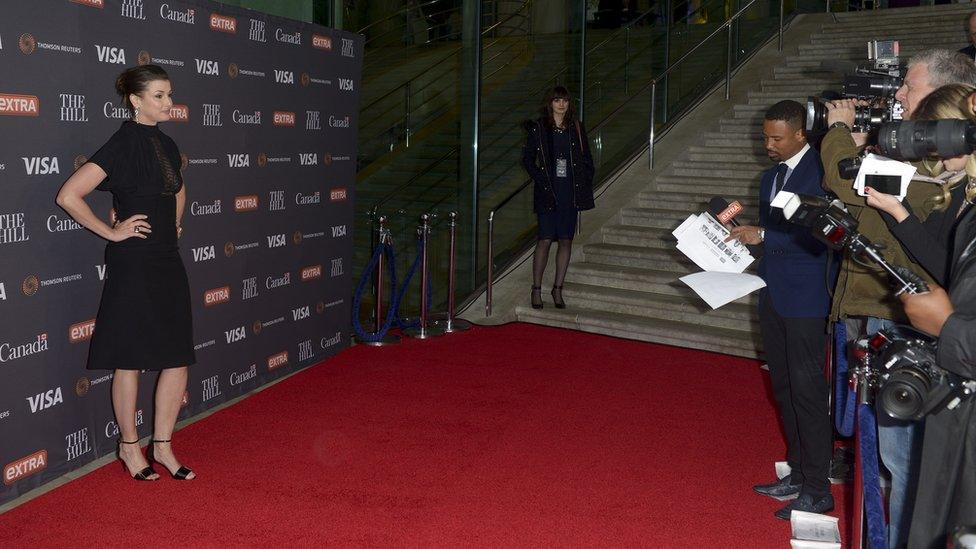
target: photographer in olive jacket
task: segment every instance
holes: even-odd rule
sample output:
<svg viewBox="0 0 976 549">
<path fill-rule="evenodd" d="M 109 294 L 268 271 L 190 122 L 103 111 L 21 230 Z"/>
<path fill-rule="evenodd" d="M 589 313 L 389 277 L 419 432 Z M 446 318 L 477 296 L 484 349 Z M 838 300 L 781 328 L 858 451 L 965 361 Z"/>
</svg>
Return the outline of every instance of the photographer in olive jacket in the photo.
<svg viewBox="0 0 976 549">
<path fill-rule="evenodd" d="M 856 195 L 851 180 L 840 177 L 838 161 L 857 155 L 866 142 L 868 134 L 852 134 L 855 101 L 839 100 L 827 104 L 827 122 L 830 128 L 823 140 L 821 152 L 825 170 L 824 187 L 842 200 L 859 223 L 858 231 L 882 250 L 887 261 L 894 265 L 901 265 L 921 275 L 931 287 L 933 278 L 907 254 L 888 227 L 893 221 L 888 215 L 866 205 L 866 198 Z M 905 314 L 889 286 L 887 276 L 879 268 L 863 266 L 845 255 L 838 279 L 831 312 L 831 320 L 845 319 L 849 339 L 874 332 L 906 321 Z M 896 421 L 880 414 L 878 440 L 881 459 L 893 478 L 889 501 L 889 547 L 899 547 L 906 544 L 920 457 L 921 423 Z M 962 54 L 948 50 L 928 50 L 910 59 L 904 82 L 895 97 L 902 103 L 905 118 L 909 119 L 920 102 L 938 87 L 953 83 L 976 84 L 976 65 Z M 942 191 L 938 186 L 926 183 L 912 183 L 904 200 L 921 222 L 925 221 L 939 201 Z M 918 165 L 923 175 L 931 175 L 923 166 Z"/>
</svg>

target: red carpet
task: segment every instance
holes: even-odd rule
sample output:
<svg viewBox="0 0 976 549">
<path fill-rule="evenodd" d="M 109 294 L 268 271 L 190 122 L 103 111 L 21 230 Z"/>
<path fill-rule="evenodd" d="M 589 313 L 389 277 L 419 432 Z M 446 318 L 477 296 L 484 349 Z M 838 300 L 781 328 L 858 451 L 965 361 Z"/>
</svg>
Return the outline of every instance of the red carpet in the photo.
<svg viewBox="0 0 976 549">
<path fill-rule="evenodd" d="M 355 347 L 330 362 L 305 371 L 175 434 L 176 448 L 200 477 L 194 481 L 131 482 L 114 463 L 0 516 L 0 542 L 5 546 L 203 546 L 260 545 L 536 547 L 540 546 L 736 548 L 788 548 L 789 524 L 772 516 L 781 503 L 751 493 L 750 485 L 773 477 L 772 462 L 784 454 L 765 377 L 755 361 L 523 324 L 514 324 L 384 348 Z M 846 502 L 835 486 L 839 514 Z"/>
</svg>

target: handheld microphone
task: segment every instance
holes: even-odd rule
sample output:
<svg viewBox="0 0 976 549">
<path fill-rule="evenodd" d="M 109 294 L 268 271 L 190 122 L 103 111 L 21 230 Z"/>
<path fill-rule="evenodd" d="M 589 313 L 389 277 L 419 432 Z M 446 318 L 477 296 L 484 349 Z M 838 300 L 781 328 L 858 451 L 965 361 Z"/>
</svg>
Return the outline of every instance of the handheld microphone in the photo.
<svg viewBox="0 0 976 549">
<path fill-rule="evenodd" d="M 738 226 L 740 224 L 733 218 L 743 211 L 743 207 L 737 200 L 730 203 L 722 197 L 714 197 L 709 201 L 708 212 L 711 214 L 721 223 L 729 223 L 734 226 Z"/>
</svg>

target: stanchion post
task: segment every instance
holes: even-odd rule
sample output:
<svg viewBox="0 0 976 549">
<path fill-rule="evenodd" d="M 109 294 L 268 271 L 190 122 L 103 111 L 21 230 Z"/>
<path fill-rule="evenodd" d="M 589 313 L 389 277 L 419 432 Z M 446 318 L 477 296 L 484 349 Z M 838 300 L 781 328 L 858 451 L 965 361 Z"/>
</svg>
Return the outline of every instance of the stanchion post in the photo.
<svg viewBox="0 0 976 549">
<path fill-rule="evenodd" d="M 431 215 L 426 213 L 420 216 L 420 225 L 418 229 L 422 243 L 421 260 L 421 282 L 420 326 L 403 330 L 405 335 L 419 339 L 425 339 L 444 334 L 443 328 L 430 322 L 428 304 L 429 294 L 428 287 L 430 274 L 428 256 Z"/>
<path fill-rule="evenodd" d="M 471 323 L 463 319 L 455 319 L 456 259 L 457 221 L 458 213 L 453 211 L 448 214 L 449 218 L 449 257 L 447 310 L 442 320 L 437 323 L 445 333 L 451 333 L 461 331 L 465 331 L 471 328 Z"/>
<path fill-rule="evenodd" d="M 383 323 L 382 306 L 383 296 L 384 272 L 386 259 L 385 254 L 381 253 L 378 259 L 374 279 L 374 295 L 375 299 L 374 310 L 374 318 L 373 335 L 376 335 L 380 330 Z M 387 216 L 378 216 L 378 241 L 379 245 L 392 245 L 392 240 L 390 232 L 386 226 L 387 220 Z M 400 343 L 400 337 L 392 334 L 387 334 L 381 339 L 374 341 L 361 341 L 360 343 L 371 346 L 384 346 Z"/>
<path fill-rule="evenodd" d="M 486 289 L 485 312 L 486 317 L 492 316 L 492 309 L 494 273 L 493 263 L 494 257 L 494 244 L 493 240 L 494 232 L 494 217 L 495 211 L 493 210 L 489 213 L 488 220 L 487 259 L 486 266 Z"/>
</svg>

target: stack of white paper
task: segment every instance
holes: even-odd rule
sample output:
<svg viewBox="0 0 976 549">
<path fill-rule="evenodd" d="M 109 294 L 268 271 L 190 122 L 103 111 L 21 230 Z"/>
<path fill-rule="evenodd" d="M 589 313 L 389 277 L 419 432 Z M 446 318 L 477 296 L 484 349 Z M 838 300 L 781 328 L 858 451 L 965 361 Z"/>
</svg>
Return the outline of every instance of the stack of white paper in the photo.
<svg viewBox="0 0 976 549">
<path fill-rule="evenodd" d="M 755 260 L 745 246 L 736 240 L 726 243 L 725 239 L 730 235 L 729 231 L 709 214 L 703 213 L 698 215 L 691 215 L 672 233 L 678 241 L 677 248 L 681 251 L 705 271 L 733 273 L 740 273 Z"/>
<path fill-rule="evenodd" d="M 838 518 L 826 515 L 798 511 L 794 510 L 791 514 L 792 539 L 791 540 L 791 549 L 841 549 Z"/>
<path fill-rule="evenodd" d="M 714 309 L 744 296 L 766 285 L 759 277 L 742 273 L 754 260 L 747 248 L 737 240 L 724 242 L 731 232 L 707 212 L 696 215 L 691 215 L 672 233 L 678 241 L 677 248 L 705 271 L 680 277 L 680 279 L 698 294 L 708 305 Z"/>
</svg>

